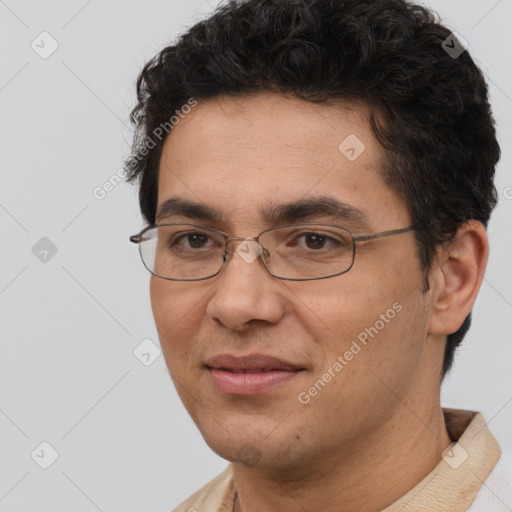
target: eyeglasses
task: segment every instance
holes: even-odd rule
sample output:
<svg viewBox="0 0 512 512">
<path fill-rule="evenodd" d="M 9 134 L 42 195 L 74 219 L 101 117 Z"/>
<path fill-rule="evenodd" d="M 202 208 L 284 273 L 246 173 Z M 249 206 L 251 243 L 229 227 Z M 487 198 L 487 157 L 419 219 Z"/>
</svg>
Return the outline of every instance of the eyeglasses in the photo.
<svg viewBox="0 0 512 512">
<path fill-rule="evenodd" d="M 140 255 L 145 266 L 153 275 L 164 279 L 180 281 L 196 281 L 208 279 L 217 275 L 233 253 L 228 244 L 233 241 L 242 241 L 235 251 L 249 264 L 259 258 L 269 273 L 279 279 L 299 281 L 323 279 L 340 275 L 349 271 L 354 264 L 356 242 L 365 242 L 422 228 L 415 226 L 370 234 L 354 236 L 349 229 L 336 225 L 316 223 L 282 225 L 265 230 L 255 237 L 233 237 L 215 229 L 199 225 L 184 223 L 172 223 L 148 226 L 139 233 L 130 237 L 130 241 L 139 245 Z"/>
</svg>

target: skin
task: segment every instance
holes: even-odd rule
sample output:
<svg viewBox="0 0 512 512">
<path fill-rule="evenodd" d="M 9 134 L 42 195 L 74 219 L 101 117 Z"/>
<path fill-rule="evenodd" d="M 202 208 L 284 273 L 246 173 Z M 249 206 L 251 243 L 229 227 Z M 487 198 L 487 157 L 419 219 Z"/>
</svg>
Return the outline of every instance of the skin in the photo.
<svg viewBox="0 0 512 512">
<path fill-rule="evenodd" d="M 357 244 L 355 264 L 349 272 L 333 278 L 303 282 L 283 281 L 270 276 L 259 260 L 249 264 L 235 254 L 216 278 L 186 283 L 151 277 L 151 302 L 165 360 L 182 401 L 211 449 L 232 463 L 238 495 L 236 511 L 378 511 L 393 503 L 426 476 L 440 461 L 442 452 L 450 443 L 439 402 L 440 378 L 446 334 L 457 330 L 471 308 L 482 279 L 488 252 L 485 231 L 481 224 L 473 220 L 462 227 L 453 242 L 441 251 L 429 276 L 430 291 L 423 291 L 425 274 L 419 263 L 413 232 Z M 378 174 L 384 153 L 368 127 L 368 114 L 362 106 L 316 105 L 270 93 L 261 93 L 247 98 L 220 97 L 199 103 L 173 130 L 165 142 L 159 171 L 158 204 L 173 196 L 188 199 L 219 210 L 223 221 L 204 221 L 181 216 L 158 220 L 201 223 L 239 237 L 254 236 L 269 226 L 260 216 L 260 206 L 322 196 L 334 197 L 364 212 L 369 226 L 348 225 L 356 235 L 411 226 L 408 208 Z M 264 352 L 302 366 L 305 370 L 282 386 L 260 396 L 238 397 L 222 393 L 213 385 L 205 359 L 226 352 L 242 355 Z M 298 394 L 308 390 L 348 349 L 359 333 L 371 326 L 397 301 L 403 308 L 308 404 L 299 403 Z M 337 148 L 350 133 L 365 143 L 366 150 L 352 163 Z M 321 215 L 304 221 L 341 223 Z"/>
</svg>

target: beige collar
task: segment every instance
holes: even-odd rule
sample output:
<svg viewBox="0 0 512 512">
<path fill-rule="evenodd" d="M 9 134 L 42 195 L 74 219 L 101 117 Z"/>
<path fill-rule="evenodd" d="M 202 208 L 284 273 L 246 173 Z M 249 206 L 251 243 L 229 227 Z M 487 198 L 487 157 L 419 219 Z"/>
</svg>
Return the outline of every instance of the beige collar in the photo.
<svg viewBox="0 0 512 512">
<path fill-rule="evenodd" d="M 466 511 L 469 507 L 502 453 L 498 443 L 488 428 L 485 420 L 481 413 L 477 412 L 449 409 L 443 409 L 448 432 L 452 440 L 459 440 L 445 450 L 443 458 L 435 468 L 421 481 L 405 495 L 382 512 L 417 512 L 421 510 L 449 510 L 453 512 Z"/>
</svg>

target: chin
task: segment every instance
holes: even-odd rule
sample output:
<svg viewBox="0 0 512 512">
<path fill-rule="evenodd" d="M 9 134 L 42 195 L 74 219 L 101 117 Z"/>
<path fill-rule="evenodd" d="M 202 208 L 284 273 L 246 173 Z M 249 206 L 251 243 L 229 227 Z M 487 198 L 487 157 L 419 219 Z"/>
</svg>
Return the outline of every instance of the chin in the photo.
<svg viewBox="0 0 512 512">
<path fill-rule="evenodd" d="M 304 462 L 304 455 L 299 447 L 304 448 L 298 435 L 283 430 L 279 436 L 269 428 L 261 429 L 248 429 L 243 431 L 239 428 L 233 436 L 217 425 L 211 432 L 201 431 L 206 443 L 220 457 L 236 465 L 240 465 L 244 467 L 278 472 L 300 470 Z M 292 440 L 298 444 L 294 446 Z"/>
</svg>

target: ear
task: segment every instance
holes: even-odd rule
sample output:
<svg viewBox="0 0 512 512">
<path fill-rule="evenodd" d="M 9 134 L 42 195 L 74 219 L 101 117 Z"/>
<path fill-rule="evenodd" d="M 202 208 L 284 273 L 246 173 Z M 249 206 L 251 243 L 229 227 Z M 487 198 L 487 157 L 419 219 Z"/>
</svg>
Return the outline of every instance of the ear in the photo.
<svg viewBox="0 0 512 512">
<path fill-rule="evenodd" d="M 431 314 L 429 329 L 430 334 L 452 334 L 458 330 L 471 310 L 482 282 L 488 258 L 489 249 L 486 231 L 482 223 L 475 220 L 470 220 L 462 225 L 457 232 L 456 237 L 439 251 L 437 261 L 430 275 L 430 282 L 432 291 Z"/>
</svg>

